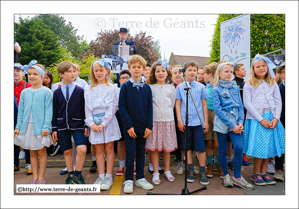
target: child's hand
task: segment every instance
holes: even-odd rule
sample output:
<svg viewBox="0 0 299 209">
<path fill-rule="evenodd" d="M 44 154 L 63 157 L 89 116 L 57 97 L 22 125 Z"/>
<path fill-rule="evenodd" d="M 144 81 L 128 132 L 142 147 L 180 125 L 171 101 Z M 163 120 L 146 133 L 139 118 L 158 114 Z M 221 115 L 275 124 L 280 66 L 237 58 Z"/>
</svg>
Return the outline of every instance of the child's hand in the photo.
<svg viewBox="0 0 299 209">
<path fill-rule="evenodd" d="M 41 135 L 42 133 L 42 137 L 44 137 L 48 136 L 49 132 L 50 131 L 42 130 Z"/>
<path fill-rule="evenodd" d="M 245 128 L 244 127 L 242 123 L 239 123 L 239 128 L 241 129 Z"/>
<path fill-rule="evenodd" d="M 87 137 L 89 137 L 90 133 L 89 134 L 88 128 L 85 128 L 85 133 L 83 134 Z"/>
<path fill-rule="evenodd" d="M 19 129 L 15 129 L 14 132 L 14 136 L 18 136 L 20 131 Z"/>
<path fill-rule="evenodd" d="M 99 132 L 102 132 L 102 130 L 104 127 L 101 123 L 99 126 L 98 124 Z"/>
<path fill-rule="evenodd" d="M 135 132 L 134 133 L 134 128 L 133 127 L 131 128 L 127 131 L 131 138 L 136 138 L 137 136 Z"/>
<path fill-rule="evenodd" d="M 94 123 L 90 128 L 92 131 L 96 132 L 100 132 L 100 129 L 98 125 Z"/>
<path fill-rule="evenodd" d="M 209 131 L 209 127 L 208 122 L 205 122 L 204 124 L 205 126 L 205 130 L 203 132 L 205 133 Z"/>
<path fill-rule="evenodd" d="M 178 127 L 181 132 L 184 132 L 185 128 L 185 127 L 182 121 L 178 121 Z"/>
<path fill-rule="evenodd" d="M 57 132 L 55 130 L 52 134 L 52 138 L 53 142 L 54 142 L 58 141 L 57 134 Z"/>
<path fill-rule="evenodd" d="M 278 119 L 274 118 L 270 123 L 270 129 L 274 129 L 276 126 L 278 122 Z"/>
<path fill-rule="evenodd" d="M 237 125 L 231 130 L 236 134 L 241 134 L 241 131 L 238 125 Z"/>
<path fill-rule="evenodd" d="M 151 132 L 151 130 L 147 128 L 145 130 L 144 136 L 142 137 L 147 138 L 150 136 Z"/>
<path fill-rule="evenodd" d="M 270 128 L 271 124 L 270 122 L 264 119 L 263 120 L 262 119 L 260 123 L 266 128 Z"/>
</svg>

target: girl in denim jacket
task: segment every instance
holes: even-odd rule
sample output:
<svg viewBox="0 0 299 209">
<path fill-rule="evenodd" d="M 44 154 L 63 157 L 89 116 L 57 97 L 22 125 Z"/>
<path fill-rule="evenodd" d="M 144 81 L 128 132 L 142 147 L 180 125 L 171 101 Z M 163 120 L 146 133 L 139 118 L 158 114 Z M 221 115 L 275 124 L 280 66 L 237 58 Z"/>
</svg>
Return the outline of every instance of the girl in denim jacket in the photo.
<svg viewBox="0 0 299 209">
<path fill-rule="evenodd" d="M 16 128 L 14 132 L 15 137 L 14 139 L 14 143 L 19 146 L 30 150 L 30 155 L 33 174 L 33 179 L 29 184 L 45 184 L 45 174 L 47 159 L 46 147 L 48 147 L 53 143 L 51 135 L 53 111 L 53 102 L 51 90 L 42 85 L 45 72 L 45 68 L 41 64 L 36 64 L 36 59 L 23 68 L 25 68 L 24 72 L 28 71 L 28 78 L 32 86 L 22 91 L 19 104 L 18 114 Z M 38 176 L 38 162 L 40 162 L 40 172 Z"/>
<path fill-rule="evenodd" d="M 224 186 L 228 187 L 232 187 L 234 184 L 244 189 L 248 190 L 252 190 L 254 187 L 250 184 L 241 176 L 242 155 L 242 138 L 241 134 L 243 131 L 244 110 L 240 95 L 240 91 L 235 82 L 231 80 L 233 73 L 233 63 L 226 62 L 219 65 L 216 71 L 214 79 L 214 87 L 212 91 L 213 105 L 215 114 L 214 123 L 214 130 L 217 134 L 218 141 L 219 145 L 219 158 L 221 165 L 223 169 L 223 174 Z M 227 147 L 227 133 L 230 137 L 234 148 L 234 174 L 230 179 L 230 173 L 229 175 L 226 157 Z"/>
<path fill-rule="evenodd" d="M 281 155 L 285 153 L 285 131 L 280 121 L 279 121 L 281 113 L 282 105 L 279 87 L 274 80 L 275 76 L 272 70 L 275 66 L 269 59 L 258 54 L 252 62 L 250 77 L 248 81 L 244 86 L 243 93 L 244 105 L 247 110 L 246 120 L 244 125 L 243 144 L 244 144 L 243 151 L 245 154 L 254 157 L 254 166 L 251 178 L 254 183 L 258 185 L 277 184 L 266 173 L 269 158 L 276 156 L 280 157 Z"/>
</svg>

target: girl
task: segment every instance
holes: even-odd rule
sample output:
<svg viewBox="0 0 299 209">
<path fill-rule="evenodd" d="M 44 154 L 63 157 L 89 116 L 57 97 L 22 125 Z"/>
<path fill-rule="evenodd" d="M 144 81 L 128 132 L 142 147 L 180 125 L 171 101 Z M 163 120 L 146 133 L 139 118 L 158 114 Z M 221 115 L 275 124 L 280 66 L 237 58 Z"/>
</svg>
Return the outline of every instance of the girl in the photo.
<svg viewBox="0 0 299 209">
<path fill-rule="evenodd" d="M 89 138 L 91 144 L 95 145 L 96 153 L 96 160 L 99 176 L 99 177 L 94 184 L 101 184 L 101 190 L 109 190 L 113 183 L 112 174 L 115 159 L 114 150 L 114 141 L 119 140 L 121 135 L 115 114 L 117 110 L 118 100 L 118 88 L 110 83 L 111 66 L 106 59 L 102 60 L 96 60 L 92 65 L 90 70 L 91 74 L 91 84 L 84 87 L 85 103 L 86 124 L 90 127 L 91 131 Z M 105 163 L 104 152 L 107 159 L 107 166 L 106 177 L 105 174 Z"/>
<path fill-rule="evenodd" d="M 197 73 L 197 80 L 196 81 L 204 85 L 206 85 L 204 81 L 204 72 L 203 68 L 199 68 L 198 72 Z"/>
<path fill-rule="evenodd" d="M 244 105 L 247 110 L 247 113 L 243 137 L 243 142 L 244 146 L 243 150 L 245 154 L 254 157 L 254 166 L 251 178 L 254 183 L 258 185 L 276 184 L 266 173 L 267 166 L 270 157 L 278 156 L 279 157 L 285 153 L 285 131 L 280 121 L 279 121 L 282 108 L 281 96 L 279 88 L 275 81 L 275 76 L 272 70 L 275 66 L 269 59 L 257 54 L 252 62 L 250 77 L 244 88 L 244 93 L 243 97 L 244 101 Z"/>
<path fill-rule="evenodd" d="M 46 71 L 46 72 L 44 76 L 43 82 L 43 86 L 45 86 L 49 88 L 50 89 L 52 88 L 53 84 L 52 85 L 53 81 L 53 77 L 51 72 L 47 70 Z"/>
<path fill-rule="evenodd" d="M 26 72 L 28 68 L 28 78 L 32 86 L 22 91 L 19 106 L 17 124 L 14 133 L 15 137 L 13 142 L 17 145 L 30 150 L 30 155 L 33 174 L 33 179 L 29 184 L 45 184 L 45 173 L 47 161 L 46 147 L 49 147 L 53 142 L 50 134 L 52 127 L 51 123 L 53 114 L 53 107 L 52 94 L 50 90 L 42 85 L 45 72 L 44 66 L 37 64 L 37 60 L 33 60 L 27 66 L 23 66 Z M 38 176 L 38 156 L 40 161 L 40 173 Z"/>
<path fill-rule="evenodd" d="M 153 100 L 153 127 L 152 132 L 149 138 L 147 139 L 145 149 L 151 151 L 152 151 L 151 156 L 153 164 L 154 170 L 152 181 L 154 185 L 158 185 L 162 182 L 159 177 L 159 173 L 158 168 L 160 153 L 163 149 L 163 155 L 165 170 L 164 174 L 168 181 L 173 182 L 175 179 L 171 173 L 170 168 L 170 152 L 174 151 L 177 147 L 177 142 L 176 137 L 174 117 L 173 110 L 175 104 L 175 100 L 176 92 L 174 86 L 170 85 L 172 82 L 172 74 L 169 69 L 168 62 L 163 62 L 159 59 L 153 66 L 148 77 L 146 81 L 150 86 L 152 90 Z"/>
<path fill-rule="evenodd" d="M 177 119 L 175 108 L 174 109 L 174 115 L 176 131 L 177 141 L 178 148 L 175 151 L 176 159 L 178 163 L 176 170 L 176 173 L 179 174 L 183 174 L 184 168 L 183 169 L 183 164 L 181 156 L 181 144 L 180 133 L 177 124 L 178 124 Z M 176 89 L 176 87 L 183 82 L 183 76 L 182 72 L 179 71 L 180 67 L 181 68 L 183 67 L 179 65 L 175 65 L 172 69 L 172 80 L 174 81 L 173 85 L 174 85 Z"/>
<path fill-rule="evenodd" d="M 252 190 L 254 187 L 245 180 L 241 175 L 242 155 L 243 157 L 242 148 L 242 138 L 241 134 L 243 130 L 244 111 L 239 89 L 236 84 L 235 81 L 231 81 L 232 76 L 233 72 L 233 64 L 227 62 L 220 64 L 217 68 L 214 79 L 214 87 L 212 91 L 213 105 L 214 110 L 215 114 L 214 122 L 214 126 L 213 130 L 216 131 L 219 147 L 219 158 L 221 166 L 223 170 L 223 174 L 224 186 L 228 187 L 232 187 L 234 184 L 244 189 L 248 190 Z M 227 137 L 228 133 L 230 137 L 234 148 L 234 174 L 230 179 L 230 173 L 229 175 L 226 157 L 227 147 Z"/>
</svg>

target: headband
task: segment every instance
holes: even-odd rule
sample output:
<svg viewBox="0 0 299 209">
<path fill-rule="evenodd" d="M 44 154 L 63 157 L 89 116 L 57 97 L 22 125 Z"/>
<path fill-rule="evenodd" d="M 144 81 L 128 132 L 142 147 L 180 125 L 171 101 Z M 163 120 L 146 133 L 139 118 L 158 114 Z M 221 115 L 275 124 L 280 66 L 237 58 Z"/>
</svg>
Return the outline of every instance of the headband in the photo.
<svg viewBox="0 0 299 209">
<path fill-rule="evenodd" d="M 234 63 L 230 62 L 226 62 L 224 63 L 223 63 L 219 65 L 219 69 L 217 70 L 219 70 L 225 65 L 229 64 L 233 66 L 234 67 L 235 67 L 237 63 L 236 62 Z"/>
<path fill-rule="evenodd" d="M 271 78 L 275 78 L 275 76 L 273 70 L 275 67 L 276 69 L 276 65 L 274 64 L 273 63 L 271 60 L 266 57 L 263 57 L 259 54 L 258 53 L 255 57 L 255 61 L 253 63 L 253 67 L 257 61 L 264 60 L 266 63 L 268 67 Z"/>
<path fill-rule="evenodd" d="M 99 64 L 103 67 L 106 66 L 107 69 L 111 69 L 111 65 L 106 59 L 105 57 L 103 60 L 94 62 L 93 65 L 94 68 L 94 65 L 98 63 Z"/>
<path fill-rule="evenodd" d="M 169 65 L 168 67 L 169 62 L 164 62 L 160 59 L 159 58 L 157 63 L 162 63 L 162 68 L 163 66 L 166 70 L 167 68 L 168 73 L 169 71 Z"/>
<path fill-rule="evenodd" d="M 29 67 L 31 67 L 35 69 L 40 73 L 43 78 L 44 78 L 45 70 L 40 67 L 34 64 L 38 63 L 37 62 L 36 60 L 32 60 L 28 65 L 24 65 L 21 69 L 25 72 L 23 73 L 26 74 L 28 70 Z"/>
</svg>

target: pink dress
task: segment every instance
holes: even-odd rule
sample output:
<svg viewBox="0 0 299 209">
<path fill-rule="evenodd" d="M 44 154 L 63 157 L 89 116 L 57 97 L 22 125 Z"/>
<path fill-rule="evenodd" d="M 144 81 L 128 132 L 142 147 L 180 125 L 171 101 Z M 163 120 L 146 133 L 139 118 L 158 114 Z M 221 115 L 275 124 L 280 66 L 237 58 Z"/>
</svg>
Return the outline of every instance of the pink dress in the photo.
<svg viewBox="0 0 299 209">
<path fill-rule="evenodd" d="M 176 93 L 175 86 L 167 84 L 165 85 L 154 84 L 150 86 L 152 91 L 153 99 L 153 128 L 151 134 L 147 139 L 145 149 L 151 151 L 162 151 L 171 152 L 177 149 L 177 141 L 175 124 L 173 110 L 175 102 L 175 97 Z"/>
</svg>

